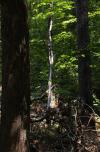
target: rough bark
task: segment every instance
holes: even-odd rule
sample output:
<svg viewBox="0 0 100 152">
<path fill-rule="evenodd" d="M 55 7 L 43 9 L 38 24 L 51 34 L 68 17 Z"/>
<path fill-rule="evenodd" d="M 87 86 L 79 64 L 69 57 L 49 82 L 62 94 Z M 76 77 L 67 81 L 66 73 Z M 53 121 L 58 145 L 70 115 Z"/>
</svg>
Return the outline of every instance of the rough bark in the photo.
<svg viewBox="0 0 100 152">
<path fill-rule="evenodd" d="M 88 46 L 89 44 L 89 40 L 88 23 L 88 0 L 76 0 L 77 20 L 77 35 L 78 51 L 78 64 L 79 80 L 79 87 L 80 95 L 81 99 L 84 103 L 89 105 L 92 106 L 91 83 L 91 72 L 90 63 L 91 65 L 90 56 L 90 51 Z"/>
<path fill-rule="evenodd" d="M 29 57 L 28 40 L 28 36 L 27 15 L 27 8 L 25 3 L 24 0 L 13 0 L 15 1 L 8 0 L 4 0 L 3 2 L 2 0 L 1 11 L 2 21 L 1 25 L 2 41 L 2 90 L 2 97 L 1 114 L 1 118 L 0 139 L 0 151 L 3 152 L 28 152 L 28 144 L 27 142 L 29 125 L 27 121 L 29 118 L 30 91 L 29 90 Z"/>
</svg>

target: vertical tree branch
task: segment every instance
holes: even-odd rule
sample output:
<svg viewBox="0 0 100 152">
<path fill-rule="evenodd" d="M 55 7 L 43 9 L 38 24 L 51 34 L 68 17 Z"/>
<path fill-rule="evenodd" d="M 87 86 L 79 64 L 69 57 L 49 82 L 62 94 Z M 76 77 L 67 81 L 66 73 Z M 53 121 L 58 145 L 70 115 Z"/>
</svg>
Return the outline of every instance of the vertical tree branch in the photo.
<svg viewBox="0 0 100 152">
<path fill-rule="evenodd" d="M 52 46 L 52 28 L 53 22 L 52 17 L 51 15 L 48 19 L 48 46 L 49 60 L 49 73 L 48 88 L 48 102 L 47 107 L 49 108 L 51 103 L 52 97 L 52 71 L 54 59 L 53 51 Z M 51 9 L 53 7 L 53 3 L 51 3 L 50 5 Z"/>
</svg>

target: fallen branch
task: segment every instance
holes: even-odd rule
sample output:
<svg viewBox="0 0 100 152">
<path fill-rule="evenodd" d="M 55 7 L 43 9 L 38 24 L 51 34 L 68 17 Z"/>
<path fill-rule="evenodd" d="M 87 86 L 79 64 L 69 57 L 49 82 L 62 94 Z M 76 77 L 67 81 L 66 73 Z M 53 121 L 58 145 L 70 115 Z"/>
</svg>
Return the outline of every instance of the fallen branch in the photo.
<svg viewBox="0 0 100 152">
<path fill-rule="evenodd" d="M 37 119 L 36 118 L 34 119 L 31 118 L 30 121 L 30 123 L 40 122 L 44 120 L 45 118 L 46 120 L 46 115 L 42 117 Z"/>
</svg>

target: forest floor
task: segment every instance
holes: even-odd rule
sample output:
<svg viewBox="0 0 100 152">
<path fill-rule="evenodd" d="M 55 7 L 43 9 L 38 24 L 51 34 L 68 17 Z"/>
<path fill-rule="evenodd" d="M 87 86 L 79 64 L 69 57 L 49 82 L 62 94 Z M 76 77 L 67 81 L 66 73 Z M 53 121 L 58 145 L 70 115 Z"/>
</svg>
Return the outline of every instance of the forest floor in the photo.
<svg viewBox="0 0 100 152">
<path fill-rule="evenodd" d="M 31 119 L 32 121 L 30 127 L 30 135 L 31 151 L 29 152 L 100 152 L 100 117 L 97 115 L 95 118 L 95 128 L 94 126 L 92 127 L 89 125 L 94 118 L 95 117 L 90 117 L 90 118 L 86 124 L 82 124 L 81 120 L 79 118 L 79 114 L 77 110 L 77 116 L 75 111 L 73 112 L 65 105 L 59 108 L 53 109 L 50 111 L 48 111 L 48 114 L 47 114 L 45 105 L 37 102 L 31 105 Z M 73 116 L 69 116 L 73 114 L 71 113 L 74 113 Z M 70 114 L 67 113 L 70 112 Z"/>
<path fill-rule="evenodd" d="M 59 109 L 53 109 L 46 114 L 46 110 L 45 112 L 46 107 L 43 104 L 39 103 L 33 103 L 31 107 L 31 118 L 33 122 L 31 123 L 31 127 L 30 140 L 32 147 L 38 152 L 100 152 L 100 119 L 98 116 L 98 120 L 95 124 L 96 127 L 95 128 L 90 126 L 89 124 L 91 123 L 92 117 L 89 119 L 87 123 L 83 125 L 81 121 L 80 121 L 78 117 L 78 112 L 76 117 L 76 113 L 74 110 L 75 114 L 74 117 L 69 116 L 68 111 L 68 107 L 65 105 L 64 105 Z"/>
</svg>

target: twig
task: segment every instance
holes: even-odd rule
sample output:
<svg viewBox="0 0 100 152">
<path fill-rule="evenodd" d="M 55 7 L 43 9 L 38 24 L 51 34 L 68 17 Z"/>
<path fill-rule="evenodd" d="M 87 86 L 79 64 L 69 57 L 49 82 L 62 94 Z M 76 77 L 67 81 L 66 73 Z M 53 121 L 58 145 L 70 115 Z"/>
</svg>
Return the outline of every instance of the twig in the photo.
<svg viewBox="0 0 100 152">
<path fill-rule="evenodd" d="M 48 90 L 49 92 L 48 88 L 41 96 L 37 97 L 35 97 L 31 98 L 31 101 L 36 101 L 41 99 L 42 100 L 47 93 L 48 95 Z M 50 88 L 52 89 L 57 85 L 54 85 Z"/>
</svg>

